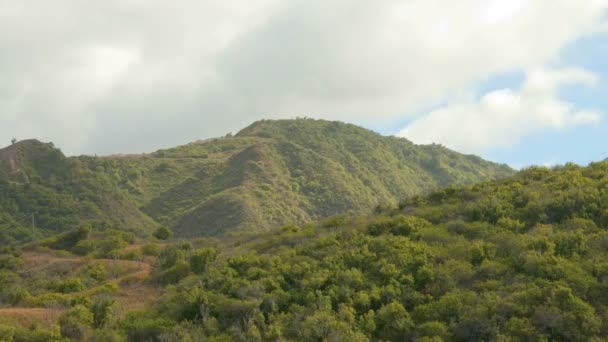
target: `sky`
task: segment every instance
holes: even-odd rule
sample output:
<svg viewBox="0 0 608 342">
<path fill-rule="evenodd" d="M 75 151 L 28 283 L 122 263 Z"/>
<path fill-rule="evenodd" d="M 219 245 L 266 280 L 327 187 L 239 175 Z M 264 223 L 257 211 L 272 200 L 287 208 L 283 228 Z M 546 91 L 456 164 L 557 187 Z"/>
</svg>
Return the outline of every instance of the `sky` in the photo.
<svg viewBox="0 0 608 342">
<path fill-rule="evenodd" d="M 294 0 L 170 1 L 150 0 L 82 1 L 4 0 L 0 2 L 0 138 L 8 144 L 12 138 L 52 141 L 68 155 L 148 152 L 206 138 L 233 133 L 259 119 L 293 118 L 299 116 L 351 122 L 388 135 L 401 136 L 420 144 L 435 143 L 516 167 L 590 162 L 608 157 L 608 0 L 428 0 L 388 1 L 338 0 L 326 1 Z"/>
</svg>

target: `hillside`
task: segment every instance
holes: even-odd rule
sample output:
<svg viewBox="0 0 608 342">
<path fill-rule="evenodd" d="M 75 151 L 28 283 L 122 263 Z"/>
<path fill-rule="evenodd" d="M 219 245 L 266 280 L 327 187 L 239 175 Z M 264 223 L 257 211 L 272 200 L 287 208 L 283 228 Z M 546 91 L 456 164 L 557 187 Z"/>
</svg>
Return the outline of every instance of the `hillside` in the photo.
<svg viewBox="0 0 608 342">
<path fill-rule="evenodd" d="M 144 211 L 158 222 L 171 227 L 181 236 L 217 235 L 226 231 L 243 230 L 263 230 L 290 223 L 298 224 L 318 218 L 347 212 L 354 213 L 368 212 L 378 204 L 395 203 L 401 198 L 450 184 L 466 184 L 507 176 L 513 172 L 510 168 L 485 161 L 477 157 L 458 154 L 440 146 L 417 146 L 404 139 L 385 137 L 357 126 L 327 121 L 301 119 L 257 122 L 234 135 L 159 151 L 149 155 L 89 160 L 92 168 L 110 169 L 117 174 L 116 182 L 134 198 Z"/>
<path fill-rule="evenodd" d="M 78 159 L 67 158 L 51 144 L 45 144 L 35 140 L 22 141 L 0 150 L 0 246 L 15 241 L 25 241 L 58 233 L 79 226 L 90 225 L 97 229 L 113 227 L 131 231 L 143 232 L 152 229 L 156 226 L 155 222 L 141 212 L 125 193 L 118 188 L 108 175 L 93 171 L 83 166 Z"/>
<path fill-rule="evenodd" d="M 582 167 L 571 165 L 550 169 L 536 167 L 524 170 L 509 178 L 464 186 L 452 186 L 421 196 L 414 196 L 366 216 L 336 216 L 299 226 L 289 225 L 272 231 L 226 236 L 219 240 L 197 239 L 160 245 L 152 240 L 109 252 L 104 247 L 107 239 L 134 240 L 117 231 L 82 241 L 94 241 L 96 245 L 83 261 L 65 251 L 53 259 L 57 266 L 43 267 L 51 280 L 45 283 L 29 266 L 50 252 L 39 246 L 25 252 L 10 251 L 0 256 L 0 283 L 24 284 L 22 290 L 0 285 L 0 301 L 12 304 L 0 313 L 13 321 L 0 323 L 0 332 L 8 331 L 21 338 L 35 332 L 18 326 L 26 313 L 35 316 L 50 308 L 47 330 L 38 328 L 35 333 L 52 337 L 94 336 L 97 340 L 230 341 L 602 341 L 608 339 L 608 205 L 608 162 Z M 137 261 L 120 263 L 123 270 L 112 276 L 107 267 L 100 267 L 99 277 L 87 267 L 63 269 L 79 287 L 66 289 L 66 282 L 56 278 L 62 263 L 103 263 L 108 256 Z M 129 282 L 120 281 L 134 272 L 145 276 L 148 270 L 136 260 L 144 260 L 151 265 L 149 277 L 143 284 L 140 277 L 132 283 L 147 291 L 162 291 L 162 296 L 149 296 L 133 311 L 123 296 L 133 290 Z M 112 299 L 111 315 L 99 313 L 99 301 Z M 57 241 L 73 240 L 66 234 L 46 244 L 58 247 Z M 109 278 L 119 285 L 113 291 L 107 284 Z M 105 318 L 102 325 L 92 318 L 92 314 Z"/>
<path fill-rule="evenodd" d="M 495 341 L 599 341 L 608 338 L 608 302 L 605 295 L 608 286 L 608 163 L 595 163 L 586 168 L 570 165 L 555 169 L 531 168 L 507 179 L 468 186 L 451 187 L 400 202 L 399 206 L 369 217 L 335 217 L 299 227 L 289 226 L 268 233 L 252 234 L 224 241 L 219 254 L 198 276 L 195 272 L 167 291 L 163 302 L 152 316 L 140 315 L 139 319 L 154 317 L 172 320 L 175 325 L 166 329 L 197 339 L 237 340 L 352 341 Z M 131 325 L 124 333 L 147 333 Z M 168 266 L 157 275 L 170 274 Z"/>
<path fill-rule="evenodd" d="M 235 135 L 193 143 L 148 154 L 101 157 L 84 156 L 67 158 L 51 145 L 33 141 L 24 141 L 0 150 L 0 185 L 4 190 L 1 195 L 0 231 L 4 231 L 5 239 L 26 240 L 31 231 L 31 212 L 42 235 L 67 230 L 83 223 L 149 233 L 158 224 L 171 227 L 178 236 L 220 235 L 226 232 L 242 230 L 264 230 L 290 223 L 299 224 L 322 217 L 345 213 L 367 213 L 379 204 L 395 203 L 402 198 L 451 184 L 466 184 L 512 175 L 510 168 L 485 161 L 477 157 L 459 154 L 437 145 L 415 145 L 405 139 L 386 137 L 354 125 L 318 120 L 300 119 L 256 122 Z"/>
</svg>

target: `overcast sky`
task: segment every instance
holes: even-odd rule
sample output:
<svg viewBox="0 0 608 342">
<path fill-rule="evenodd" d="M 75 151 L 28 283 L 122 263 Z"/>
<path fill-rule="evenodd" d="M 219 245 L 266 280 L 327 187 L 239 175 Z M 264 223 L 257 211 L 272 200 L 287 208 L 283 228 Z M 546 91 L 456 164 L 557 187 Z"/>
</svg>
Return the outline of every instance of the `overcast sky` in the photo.
<svg viewBox="0 0 608 342">
<path fill-rule="evenodd" d="M 401 135 L 417 143 L 437 142 L 462 152 L 473 153 L 516 166 L 573 161 L 582 163 L 608 156 L 608 66 L 608 0 L 440 0 L 376 1 L 336 0 L 157 1 L 153 0 L 85 1 L 73 0 L 0 0 L 0 137 L 7 144 L 12 137 L 52 141 L 69 155 L 145 152 L 236 131 L 258 119 L 304 116 L 353 122 L 386 134 Z"/>
</svg>

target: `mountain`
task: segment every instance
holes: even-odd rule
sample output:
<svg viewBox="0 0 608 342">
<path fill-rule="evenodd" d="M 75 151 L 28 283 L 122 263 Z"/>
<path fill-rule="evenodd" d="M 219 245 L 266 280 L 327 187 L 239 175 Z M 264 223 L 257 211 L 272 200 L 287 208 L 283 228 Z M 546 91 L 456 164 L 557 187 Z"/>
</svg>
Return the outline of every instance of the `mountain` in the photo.
<svg viewBox="0 0 608 342">
<path fill-rule="evenodd" d="M 33 238 L 55 234 L 80 225 L 91 225 L 97 228 L 102 228 L 111 226 L 133 231 L 143 232 L 156 226 L 155 222 L 142 212 L 131 200 L 108 176 L 98 172 L 94 172 L 83 166 L 79 159 L 67 158 L 51 144 L 42 143 L 36 140 L 25 140 L 0 150 L 0 246 L 15 240 L 28 240 Z"/>
<path fill-rule="evenodd" d="M 287 224 L 300 224 L 317 218 L 345 213 L 366 213 L 380 204 L 395 203 L 402 198 L 452 184 L 467 184 L 508 176 L 514 172 L 508 167 L 485 161 L 478 157 L 456 153 L 438 145 L 416 145 L 403 138 L 386 137 L 354 125 L 320 120 L 298 119 L 297 120 L 259 121 L 232 136 L 196 142 L 148 154 L 99 157 L 85 156 L 66 158 L 52 146 L 34 141 L 23 141 L 0 151 L 0 177 L 5 187 L 21 190 L 3 199 L 11 210 L 4 212 L 0 226 L 27 224 L 15 217 L 26 215 L 41 205 L 37 199 L 34 204 L 21 197 L 32 198 L 44 193 L 56 211 L 52 215 L 47 207 L 39 225 L 42 229 L 57 231 L 79 223 L 79 218 L 97 225 L 114 226 L 139 231 L 152 229 L 158 224 L 171 227 L 178 236 L 206 236 L 241 230 L 264 230 Z M 52 222 L 52 218 L 64 220 L 72 220 L 64 223 Z M 54 215 L 64 210 L 67 215 Z"/>
</svg>

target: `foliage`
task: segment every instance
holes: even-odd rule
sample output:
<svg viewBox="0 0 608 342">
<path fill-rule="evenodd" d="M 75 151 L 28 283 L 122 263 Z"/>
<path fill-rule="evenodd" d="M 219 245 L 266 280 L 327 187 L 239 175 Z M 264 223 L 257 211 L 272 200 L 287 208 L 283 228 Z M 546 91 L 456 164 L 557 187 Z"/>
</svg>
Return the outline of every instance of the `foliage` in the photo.
<svg viewBox="0 0 608 342">
<path fill-rule="evenodd" d="M 67 158 L 52 145 L 32 140 L 21 141 L 0 150 L 0 244 L 37 240 L 87 226 L 96 231 L 114 228 L 131 231 L 143 236 L 153 233 L 159 226 L 169 228 L 179 237 L 211 236 L 233 231 L 260 231 L 289 224 L 300 224 L 323 217 L 336 216 L 326 223 L 339 225 L 344 213 L 357 214 L 366 213 L 379 204 L 393 204 L 406 195 L 418 194 L 448 184 L 467 184 L 511 175 L 513 171 L 505 166 L 491 163 L 474 156 L 458 154 L 438 145 L 418 146 L 402 138 L 385 137 L 354 125 L 318 120 L 298 120 L 259 121 L 233 136 L 197 142 L 144 155 L 97 157 L 84 156 Z M 75 253 L 86 254 L 93 247 L 89 244 L 75 242 Z M 159 228 L 159 238 L 166 239 L 168 230 Z M 67 245 L 56 244 L 53 248 L 66 249 Z"/>
<path fill-rule="evenodd" d="M 272 232 L 233 238 L 225 242 L 214 262 L 208 264 L 200 276 L 185 276 L 176 284 L 168 287 L 156 315 L 172 321 L 177 326 L 191 322 L 200 328 L 181 331 L 180 339 L 203 334 L 204 339 L 247 340 L 383 340 L 460 341 L 483 340 L 559 340 L 578 341 L 606 339 L 608 303 L 601 294 L 607 290 L 608 272 L 608 162 L 583 168 L 568 165 L 554 170 L 530 168 L 510 179 L 462 187 L 454 187 L 407 199 L 397 208 L 384 208 L 370 218 L 351 218 L 336 225 L 325 219 L 316 225 L 288 226 Z M 197 273 L 200 249 L 185 250 L 174 246 L 164 251 L 161 260 L 168 269 L 187 260 L 193 273 Z"/>
<path fill-rule="evenodd" d="M 163 226 L 164 227 L 160 227 L 154 232 L 153 236 L 160 240 L 166 240 L 170 238 L 172 234 L 171 230 Z"/>
<path fill-rule="evenodd" d="M 78 305 L 62 314 L 59 320 L 61 335 L 76 341 L 84 341 L 87 337 L 89 328 L 93 321 L 93 316 L 89 310 L 85 306 Z"/>
<path fill-rule="evenodd" d="M 110 298 L 103 297 L 96 300 L 96 301 L 91 304 L 90 310 L 93 315 L 93 319 L 92 324 L 94 328 L 101 328 L 107 324 L 112 318 L 113 310 L 115 305 L 115 301 Z"/>
<path fill-rule="evenodd" d="M 120 230 L 93 227 L 86 240 L 70 239 L 70 229 L 48 237 L 41 243 L 3 249 L 0 254 L 0 298 L 5 305 L 60 307 L 65 313 L 48 329 L 32 329 L 50 340 L 68 337 L 73 339 L 151 341 L 571 341 L 599 341 L 608 339 L 608 173 L 608 163 L 595 163 L 585 167 L 566 165 L 552 169 L 535 167 L 521 171 L 511 178 L 439 189 L 423 195 L 410 194 L 397 205 L 384 204 L 368 215 L 358 216 L 348 212 L 298 226 L 296 219 L 275 230 L 226 235 L 220 239 L 167 240 L 160 243 L 153 237 L 137 237 Z M 252 157 L 276 152 L 273 140 L 291 138 L 290 142 L 330 155 L 337 138 L 350 143 L 340 147 L 340 164 L 356 154 L 354 150 L 368 151 L 355 136 L 358 130 L 322 122 L 320 133 L 300 134 L 290 122 L 256 124 L 233 137 L 164 151 L 149 158 L 157 173 L 178 173 L 195 157 L 201 163 L 212 159 L 237 164 L 231 151 L 238 149 L 240 168 L 218 168 L 223 172 L 230 169 L 233 188 L 245 184 L 261 184 L 260 179 L 280 179 L 280 171 L 267 178 L 247 178 L 252 176 L 282 169 L 273 164 L 248 163 Z M 129 176 L 143 206 L 161 186 L 144 177 L 150 169 Z M 317 200 L 333 205 L 330 195 L 322 191 L 324 182 L 309 182 L 306 171 L 300 171 L 306 182 L 293 187 L 308 195 L 309 204 Z M 84 257 L 42 247 L 61 242 L 60 246 L 76 252 L 81 241 L 91 241 L 94 249 Z M 54 253 L 54 265 L 27 270 L 35 252 Z M 27 330 L 14 323 L 0 323 L 0 335 L 25 336 Z M 143 304 L 118 305 L 126 297 L 156 288 Z M 239 195 L 249 201 L 249 189 L 237 188 L 230 197 L 216 198 L 219 209 L 227 198 L 239 203 Z M 424 163 L 449 178 L 449 174 L 440 157 Z M 247 150 L 258 138 L 273 146 L 268 150 Z M 124 276 L 146 276 L 150 276 L 131 287 Z M 279 188 L 271 183 L 260 195 L 269 196 Z M 176 207 L 158 214 L 169 219 Z M 107 170 L 131 170 L 123 166 L 108 166 Z M 357 201 L 357 192 L 344 192 L 352 196 L 349 201 Z M 195 215 L 196 208 L 177 215 Z M 223 211 L 219 213 L 227 221 L 234 219 Z M 254 173 L 239 173 L 234 170 L 258 170 Z M 162 168 L 153 158 L 164 159 Z M 351 189 L 365 189 L 361 182 Z M 193 198 L 189 192 L 182 204 Z M 375 140 L 360 132 L 368 142 Z M 186 157 L 184 163 L 171 160 Z M 117 260 L 122 257 L 141 261 Z M 202 226 L 206 221 L 191 221 Z"/>
</svg>

